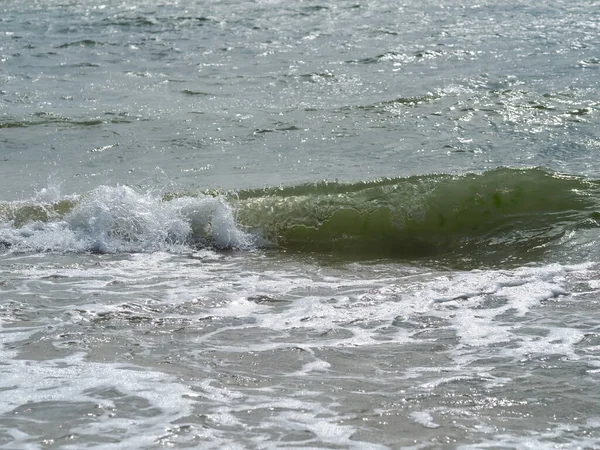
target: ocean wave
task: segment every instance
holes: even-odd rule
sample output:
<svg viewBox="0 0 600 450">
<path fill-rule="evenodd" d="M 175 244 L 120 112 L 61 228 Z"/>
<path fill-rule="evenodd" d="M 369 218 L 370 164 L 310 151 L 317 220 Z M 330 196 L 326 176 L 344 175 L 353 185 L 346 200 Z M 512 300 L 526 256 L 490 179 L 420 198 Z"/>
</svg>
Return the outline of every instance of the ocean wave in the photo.
<svg viewBox="0 0 600 450">
<path fill-rule="evenodd" d="M 241 192 L 237 208 L 239 221 L 267 240 L 285 248 L 315 251 L 350 252 L 376 256 L 413 257 L 458 254 L 462 257 L 503 253 L 512 254 L 533 251 L 543 247 L 580 228 L 594 228 L 598 226 L 599 215 L 597 202 L 599 183 L 593 180 L 547 172 L 541 169 L 517 169 L 501 168 L 478 174 L 455 175 L 441 174 L 379 180 L 354 184 L 322 183 L 285 188 Z"/>
<path fill-rule="evenodd" d="M 351 183 L 323 182 L 285 187 L 243 190 L 233 193 L 171 193 L 166 195 L 139 191 L 127 186 L 101 186 L 86 194 L 49 203 L 30 201 L 0 203 L 0 241 L 8 248 L 25 250 L 120 252 L 143 252 L 198 247 L 247 249 L 268 246 L 291 251 L 379 257 L 411 258 L 457 256 L 463 259 L 505 258 L 539 254 L 553 244 L 559 244 L 579 230 L 595 229 L 600 226 L 600 211 L 598 203 L 599 181 L 549 172 L 538 168 L 524 169 L 499 168 L 482 173 L 458 175 L 436 174 Z"/>
</svg>

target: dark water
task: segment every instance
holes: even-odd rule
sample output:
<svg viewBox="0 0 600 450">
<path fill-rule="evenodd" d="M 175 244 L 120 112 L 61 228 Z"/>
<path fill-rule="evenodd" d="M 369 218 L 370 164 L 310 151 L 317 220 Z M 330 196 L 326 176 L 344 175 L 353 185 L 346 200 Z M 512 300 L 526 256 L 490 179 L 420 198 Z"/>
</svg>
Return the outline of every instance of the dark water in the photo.
<svg viewBox="0 0 600 450">
<path fill-rule="evenodd" d="M 600 447 L 600 329 L 598 248 L 600 169 L 600 2 L 550 2 L 372 1 L 304 2 L 56 1 L 3 1 L 0 6 L 0 448 L 558 448 L 571 449 Z"/>
</svg>

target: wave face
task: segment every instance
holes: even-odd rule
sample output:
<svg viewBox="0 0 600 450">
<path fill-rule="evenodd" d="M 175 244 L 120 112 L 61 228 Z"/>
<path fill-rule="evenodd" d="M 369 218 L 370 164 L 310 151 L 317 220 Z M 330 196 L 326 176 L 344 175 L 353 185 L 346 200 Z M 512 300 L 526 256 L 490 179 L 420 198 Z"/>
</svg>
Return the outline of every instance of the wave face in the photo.
<svg viewBox="0 0 600 450">
<path fill-rule="evenodd" d="M 511 257 L 538 251 L 579 229 L 598 226 L 598 182 L 590 180 L 550 173 L 540 169 L 521 170 L 502 168 L 483 173 L 458 176 L 446 175 L 432 175 L 383 180 L 349 185 L 329 183 L 242 193 L 238 208 L 238 220 L 269 241 L 288 249 L 334 252 L 348 252 L 368 256 L 401 257 L 429 257 L 455 254 L 463 258 Z"/>
<path fill-rule="evenodd" d="M 0 204 L 0 240 L 7 248 L 40 251 L 144 252 L 161 250 L 174 251 L 191 246 L 246 249 L 266 246 L 301 252 L 329 253 L 371 258 L 387 257 L 416 258 L 426 257 L 503 260 L 537 255 L 553 245 L 566 242 L 580 231 L 599 227 L 598 192 L 600 185 L 598 181 L 552 173 L 539 169 L 514 169 L 502 168 L 478 174 L 454 175 L 438 174 L 346 184 L 325 182 L 288 187 L 241 191 L 234 194 L 165 194 L 141 193 L 127 186 L 112 187 L 102 186 L 84 195 L 52 202 L 29 201 Z"/>
</svg>

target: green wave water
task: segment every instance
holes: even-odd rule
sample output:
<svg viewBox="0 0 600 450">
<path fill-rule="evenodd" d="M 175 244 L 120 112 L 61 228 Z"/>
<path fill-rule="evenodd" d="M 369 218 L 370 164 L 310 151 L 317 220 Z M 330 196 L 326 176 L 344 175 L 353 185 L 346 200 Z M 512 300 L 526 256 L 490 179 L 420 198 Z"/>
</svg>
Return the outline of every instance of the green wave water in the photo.
<svg viewBox="0 0 600 450">
<path fill-rule="evenodd" d="M 353 184 L 321 183 L 277 189 L 242 191 L 236 204 L 239 222 L 279 247 L 301 251 L 354 253 L 367 256 L 402 257 L 426 257 L 458 253 L 464 258 L 497 254 L 514 255 L 537 251 L 581 228 L 597 228 L 600 223 L 598 196 L 600 185 L 598 181 L 552 173 L 539 169 L 517 169 L 501 168 L 480 174 L 454 175 L 442 174 L 380 180 Z"/>
</svg>

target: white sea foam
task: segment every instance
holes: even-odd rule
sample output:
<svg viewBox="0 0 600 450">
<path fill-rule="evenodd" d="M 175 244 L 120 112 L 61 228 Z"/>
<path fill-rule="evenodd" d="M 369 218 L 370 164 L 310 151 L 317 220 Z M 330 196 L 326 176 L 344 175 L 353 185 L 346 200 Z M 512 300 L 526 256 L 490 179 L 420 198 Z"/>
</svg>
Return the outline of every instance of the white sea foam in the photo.
<svg viewBox="0 0 600 450">
<path fill-rule="evenodd" d="M 13 414 L 18 422 L 20 408 L 27 408 L 26 416 L 37 409 L 44 410 L 47 404 L 52 404 L 75 411 L 79 408 L 88 409 L 94 418 L 79 427 L 80 418 L 71 425 L 61 426 L 63 435 L 77 435 L 79 440 L 88 436 L 94 439 L 103 436 L 107 437 L 127 430 L 118 444 L 106 442 L 102 448 L 128 448 L 154 445 L 170 422 L 183 418 L 190 414 L 194 393 L 171 376 L 144 368 L 126 364 L 97 363 L 86 360 L 83 354 L 74 354 L 64 358 L 45 361 L 5 360 L 5 364 L 0 369 L 0 387 L 3 391 L 0 414 L 5 415 Z M 123 408 L 122 402 L 140 402 L 140 398 L 148 404 L 147 408 L 155 408 L 156 412 L 150 417 L 143 413 L 139 414 Z M 25 445 L 32 437 L 23 431 L 19 437 L 15 436 L 13 444 L 18 446 Z M 68 445 L 65 441 L 62 448 L 77 448 L 79 444 Z M 105 398 L 104 392 L 110 393 L 111 397 Z M 20 429 L 28 429 L 25 422 Z M 51 416 L 42 420 L 51 421 Z M 52 441 L 57 438 L 48 438 Z"/>
<path fill-rule="evenodd" d="M 315 448 L 331 445 L 366 449 L 379 433 L 368 425 L 375 415 L 395 417 L 428 434 L 455 431 L 448 418 L 488 430 L 480 436 L 498 433 L 486 411 L 520 413 L 532 399 L 529 392 L 524 404 L 510 397 L 522 380 L 532 376 L 524 367 L 543 359 L 579 365 L 590 379 L 596 378 L 597 344 L 587 331 L 539 312 L 564 307 L 578 298 L 568 292 L 590 288 L 590 281 L 599 278 L 595 264 L 575 266 L 553 265 L 525 268 L 460 272 L 402 269 L 397 265 L 362 266 L 359 273 L 354 265 L 331 267 L 254 252 L 233 255 L 205 250 L 189 254 L 166 252 L 126 255 L 63 255 L 63 259 L 80 263 L 61 265 L 42 257 L 10 255 L 5 262 L 19 268 L 20 277 L 1 287 L 9 301 L 2 310 L 4 348 L 1 387 L 6 388 L 5 416 L 28 402 L 58 401 L 76 409 L 100 404 L 98 420 L 70 428 L 70 432 L 84 437 L 118 435 L 122 443 L 109 445 L 116 449 L 142 445 L 187 445 L 193 442 L 208 449 L 228 446 L 277 448 L 292 443 Z M 134 411 L 112 417 L 113 409 L 119 409 L 119 396 L 148 404 L 139 417 Z M 52 298 L 42 319 L 20 298 Z M 106 348 L 137 357 L 137 361 L 101 363 L 97 357 L 107 357 Z M 46 361 L 32 360 L 37 348 L 60 352 Z M 13 328 L 21 320 L 29 320 L 30 329 Z M 30 437 L 13 435 L 13 442 L 25 443 Z M 504 358 L 504 370 L 496 370 L 497 358 Z M 64 356 L 72 344 L 80 352 Z M 26 386 L 19 382 L 24 373 L 31 382 Z M 18 341 L 35 342 L 30 346 L 18 346 Z M 121 393 L 117 396 L 103 395 L 106 390 Z M 584 349 L 579 348 L 586 339 L 592 339 Z M 515 435 L 505 442 L 519 442 Z M 506 367 L 519 367 L 516 374 Z"/>
<path fill-rule="evenodd" d="M 475 444 L 465 444 L 457 446 L 457 449 L 462 450 L 490 449 L 505 448 L 531 450 L 557 450 L 555 449 L 570 450 L 589 449 L 598 448 L 600 440 L 582 431 L 584 427 L 576 425 L 558 424 L 549 424 L 545 431 L 541 432 L 531 431 L 522 435 L 514 435 L 503 433 L 494 433 L 493 439 L 483 439 Z M 569 439 L 566 443 L 563 438 L 566 432 L 570 435 L 576 433 L 580 433 L 584 436 Z"/>
<path fill-rule="evenodd" d="M 415 411 L 410 414 L 410 417 L 417 423 L 427 428 L 438 428 L 441 426 L 435 422 L 431 414 L 427 411 Z"/>
<path fill-rule="evenodd" d="M 152 192 L 141 192 L 127 186 L 100 186 L 85 195 L 79 197 L 73 209 L 62 218 L 52 217 L 46 222 L 34 221 L 25 223 L 17 228 L 11 223 L 0 224 L 0 241 L 18 250 L 77 252 L 92 251 L 103 253 L 126 252 L 179 251 L 187 249 L 190 243 L 223 248 L 251 248 L 254 244 L 254 237 L 238 228 L 232 208 L 222 197 L 204 196 L 179 198 L 164 200 L 159 194 Z M 32 200 L 32 205 L 46 206 L 37 198 Z M 40 196 L 45 199 L 49 195 L 56 201 L 54 192 Z"/>
</svg>

